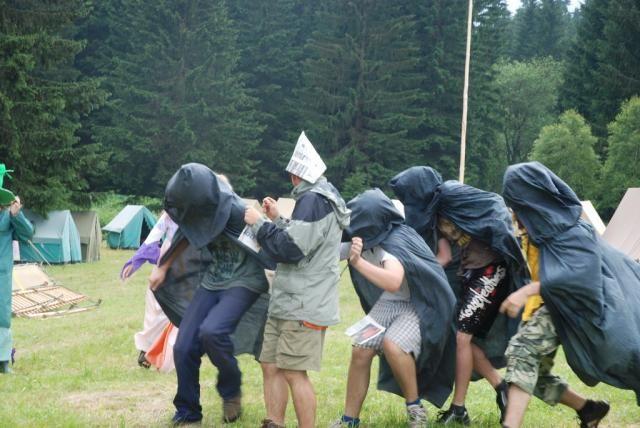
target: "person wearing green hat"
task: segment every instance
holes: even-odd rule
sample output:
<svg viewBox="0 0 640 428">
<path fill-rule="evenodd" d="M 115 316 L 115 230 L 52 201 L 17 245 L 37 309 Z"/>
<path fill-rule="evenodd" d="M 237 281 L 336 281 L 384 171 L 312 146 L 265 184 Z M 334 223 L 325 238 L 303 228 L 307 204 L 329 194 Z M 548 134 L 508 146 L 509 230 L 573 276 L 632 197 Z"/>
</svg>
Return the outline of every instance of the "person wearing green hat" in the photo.
<svg viewBox="0 0 640 428">
<path fill-rule="evenodd" d="M 3 178 L 12 170 L 7 170 L 4 164 L 0 164 L 0 373 L 6 373 L 10 371 L 9 364 L 12 358 L 11 314 L 12 278 L 13 257 L 12 240 L 28 241 L 32 236 L 34 231 L 33 227 L 21 211 L 22 205 L 20 199 L 9 190 L 3 187 Z"/>
</svg>

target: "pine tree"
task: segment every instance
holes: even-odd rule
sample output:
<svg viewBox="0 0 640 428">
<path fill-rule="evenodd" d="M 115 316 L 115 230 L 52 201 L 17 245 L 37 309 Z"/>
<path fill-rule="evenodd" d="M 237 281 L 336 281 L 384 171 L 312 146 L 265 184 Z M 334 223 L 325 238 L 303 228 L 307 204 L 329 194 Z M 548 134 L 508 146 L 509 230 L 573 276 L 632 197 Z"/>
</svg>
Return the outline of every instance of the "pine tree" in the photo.
<svg viewBox="0 0 640 428">
<path fill-rule="evenodd" d="M 307 47 L 308 58 L 305 62 L 305 89 L 302 93 L 310 138 L 322 154 L 327 154 L 330 178 L 338 184 L 347 198 L 364 189 L 363 184 L 382 187 L 399 170 L 413 164 L 422 157 L 423 143 L 417 132 L 424 119 L 424 93 L 420 90 L 424 73 L 419 68 L 419 52 L 415 37 L 415 20 L 401 1 L 393 5 L 369 0 L 348 2 L 338 1 L 329 3 L 319 12 L 317 29 Z"/>
<path fill-rule="evenodd" d="M 500 93 L 494 83 L 496 72 L 494 65 L 506 55 L 508 47 L 506 30 L 509 19 L 509 13 L 505 2 L 501 0 L 485 0 L 474 2 L 474 20 L 472 45 L 469 99 L 468 144 L 468 152 L 465 181 L 476 186 L 494 191 L 500 191 L 503 173 L 507 166 L 504 145 L 500 137 L 501 117 L 497 108 Z"/>
<path fill-rule="evenodd" d="M 278 0 L 259 2 L 252 0 L 238 0 L 229 3 L 231 15 L 238 30 L 238 48 L 241 52 L 238 70 L 246 76 L 246 85 L 251 95 L 257 99 L 256 107 L 260 121 L 264 126 L 255 155 L 260 173 L 253 194 L 259 197 L 266 194 L 281 195 L 289 191 L 290 185 L 283 173 L 302 127 L 296 94 L 302 83 L 302 54 L 307 32 L 312 27 L 313 3 L 306 4 L 293 0 Z"/>
<path fill-rule="evenodd" d="M 568 64 L 565 75 L 566 83 L 563 88 L 561 105 L 565 108 L 573 108 L 580 112 L 592 125 L 595 133 L 603 142 L 607 134 L 607 124 L 613 120 L 621 103 L 632 96 L 640 94 L 640 16 L 640 4 L 632 0 L 587 0 L 582 7 L 577 32 L 577 39 L 570 52 Z M 604 151 L 601 145 L 600 152 Z"/>
<path fill-rule="evenodd" d="M 106 94 L 98 88 L 96 79 L 83 79 L 72 66 L 74 58 L 84 47 L 84 43 L 68 38 L 75 20 L 87 12 L 82 0 L 64 0 L 51 3 L 38 0 L 0 0 L 0 134 L 0 159 L 15 170 L 15 180 L 9 184 L 22 198 L 27 206 L 41 212 L 57 208 L 67 207 L 74 202 L 87 202 L 82 196 L 87 187 L 86 176 L 94 167 L 98 158 L 98 146 L 91 144 L 81 144 L 78 137 L 81 117 L 102 105 Z"/>
<path fill-rule="evenodd" d="M 249 192 L 255 184 L 255 163 L 253 156 L 261 129 L 256 117 L 254 99 L 249 96 L 237 68 L 239 53 L 236 47 L 236 36 L 224 1 L 187 0 L 177 1 L 165 0 L 149 2 L 139 0 L 102 6 L 109 26 L 110 35 L 102 35 L 95 40 L 97 46 L 92 47 L 95 57 L 87 58 L 87 62 L 102 66 L 95 72 L 103 77 L 112 93 L 109 109 L 93 118 L 92 126 L 95 138 L 112 150 L 111 164 L 114 170 L 122 172 L 113 175 L 110 185 L 123 193 L 160 195 L 167 180 L 182 163 L 197 161 L 228 175 L 239 194 Z M 101 44 L 105 40 L 109 45 L 107 49 L 115 54 L 112 60 L 102 61 Z"/>
</svg>

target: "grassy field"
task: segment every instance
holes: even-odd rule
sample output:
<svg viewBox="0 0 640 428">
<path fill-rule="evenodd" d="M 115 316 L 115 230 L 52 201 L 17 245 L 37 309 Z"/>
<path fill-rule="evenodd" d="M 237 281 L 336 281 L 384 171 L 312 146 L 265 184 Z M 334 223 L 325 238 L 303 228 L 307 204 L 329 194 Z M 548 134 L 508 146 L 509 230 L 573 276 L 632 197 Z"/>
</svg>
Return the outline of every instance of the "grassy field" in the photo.
<svg viewBox="0 0 640 428">
<path fill-rule="evenodd" d="M 120 267 L 131 255 L 131 251 L 114 251 L 103 248 L 101 262 L 54 267 L 46 269 L 52 277 L 69 288 L 103 301 L 97 310 L 44 320 L 14 319 L 13 327 L 17 352 L 13 374 L 0 377 L 0 427 L 168 426 L 173 412 L 172 400 L 175 389 L 175 373 L 166 375 L 138 368 L 132 336 L 142 325 L 145 279 L 150 267 L 144 267 L 128 284 L 121 284 L 117 277 Z M 312 374 L 319 399 L 318 426 L 325 427 L 340 414 L 343 406 L 350 349 L 349 339 L 343 333 L 346 327 L 363 316 L 346 272 L 341 283 L 341 324 L 328 330 L 322 372 Z M 556 357 L 556 372 L 566 377 L 575 389 L 588 396 L 604 398 L 612 402 L 612 410 L 602 427 L 640 427 L 640 408 L 636 406 L 634 394 L 604 385 L 589 388 L 581 384 L 568 368 L 563 356 Z M 396 396 L 376 391 L 372 384 L 361 417 L 366 427 L 405 427 L 403 400 Z M 257 427 L 264 416 L 261 373 L 258 364 L 251 358 L 243 355 L 241 362 L 243 373 L 244 415 L 234 427 Z M 498 412 L 494 402 L 494 393 L 485 381 L 472 384 L 467 405 L 473 420 L 473 426 L 497 426 Z M 534 399 L 526 418 L 526 427 L 578 427 L 574 412 L 560 406 L 552 408 Z M 215 369 L 205 360 L 202 372 L 202 402 L 204 409 L 204 426 L 221 426 L 221 402 L 215 391 Z M 292 405 L 287 410 L 288 427 L 296 426 Z M 435 420 L 438 409 L 427 403 L 430 420 Z"/>
</svg>

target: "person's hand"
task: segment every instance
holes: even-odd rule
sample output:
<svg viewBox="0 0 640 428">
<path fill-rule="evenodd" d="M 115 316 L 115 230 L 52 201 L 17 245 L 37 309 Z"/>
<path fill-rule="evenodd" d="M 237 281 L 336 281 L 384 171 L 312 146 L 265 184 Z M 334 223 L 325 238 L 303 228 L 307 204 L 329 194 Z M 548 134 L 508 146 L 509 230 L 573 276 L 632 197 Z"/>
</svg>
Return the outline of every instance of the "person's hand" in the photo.
<svg viewBox="0 0 640 428">
<path fill-rule="evenodd" d="M 165 280 L 167 270 L 161 267 L 155 266 L 154 267 L 149 277 L 149 288 L 153 291 L 157 290 L 161 286 Z"/>
<path fill-rule="evenodd" d="M 131 274 L 133 269 L 133 265 L 131 264 L 130 264 L 124 268 L 121 273 L 121 278 L 123 281 L 129 278 Z"/>
<path fill-rule="evenodd" d="M 252 207 L 246 207 L 245 212 L 245 216 L 244 220 L 246 224 L 251 225 L 253 225 L 257 223 L 262 216 L 260 212 L 256 209 Z"/>
<path fill-rule="evenodd" d="M 279 213 L 276 200 L 270 197 L 267 197 L 263 199 L 262 207 L 264 212 L 271 221 L 274 221 L 279 215 Z"/>
<path fill-rule="evenodd" d="M 360 259 L 363 247 L 363 240 L 359 237 L 353 237 L 348 259 L 349 263 L 354 267 Z"/>
<path fill-rule="evenodd" d="M 526 303 L 528 296 L 523 289 L 514 292 L 507 297 L 502 303 L 500 308 L 500 312 L 505 314 L 512 318 L 516 318 L 523 307 Z"/>
<path fill-rule="evenodd" d="M 12 216 L 17 216 L 20 211 L 22 207 L 22 204 L 20 198 L 16 196 L 16 198 L 11 204 L 9 209 Z"/>
</svg>

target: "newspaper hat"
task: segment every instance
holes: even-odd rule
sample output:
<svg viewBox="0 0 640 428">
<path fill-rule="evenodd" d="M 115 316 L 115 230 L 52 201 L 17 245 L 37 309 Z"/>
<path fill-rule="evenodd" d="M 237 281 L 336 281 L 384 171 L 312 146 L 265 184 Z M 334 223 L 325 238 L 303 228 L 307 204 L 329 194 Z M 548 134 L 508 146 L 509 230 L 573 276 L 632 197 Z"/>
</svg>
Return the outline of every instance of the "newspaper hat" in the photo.
<svg viewBox="0 0 640 428">
<path fill-rule="evenodd" d="M 0 206 L 4 205 L 8 205 L 12 203 L 17 197 L 9 190 L 4 188 L 3 185 L 4 177 L 5 175 L 10 178 L 9 172 L 13 172 L 13 170 L 7 170 L 5 164 L 0 164 Z"/>
<path fill-rule="evenodd" d="M 286 168 L 286 171 L 307 181 L 314 184 L 318 179 L 327 169 L 325 164 L 303 131 L 299 137 L 291 158 Z"/>
</svg>

